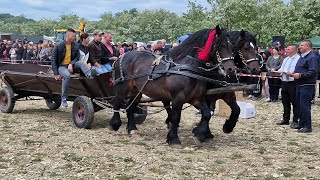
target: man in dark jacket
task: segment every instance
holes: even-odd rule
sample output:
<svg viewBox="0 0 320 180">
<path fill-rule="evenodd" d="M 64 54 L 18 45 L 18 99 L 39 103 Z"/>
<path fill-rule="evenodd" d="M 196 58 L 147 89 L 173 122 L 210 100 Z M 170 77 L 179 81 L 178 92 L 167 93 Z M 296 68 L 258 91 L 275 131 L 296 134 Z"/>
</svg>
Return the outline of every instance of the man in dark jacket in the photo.
<svg viewBox="0 0 320 180">
<path fill-rule="evenodd" d="M 101 30 L 96 30 L 92 33 L 94 34 L 94 38 L 93 41 L 90 42 L 88 46 L 89 56 L 89 62 L 91 63 L 92 67 L 92 68 L 96 73 L 96 75 L 102 74 L 108 72 L 108 70 L 102 65 L 104 64 L 106 59 L 103 56 L 101 41 L 104 34 Z"/>
<path fill-rule="evenodd" d="M 103 61 L 101 63 L 104 68 L 105 68 L 107 72 L 110 72 L 112 69 L 112 63 L 117 60 L 118 60 L 118 57 L 115 56 L 116 51 L 115 47 L 111 44 L 112 40 L 112 34 L 108 32 L 107 31 L 104 35 L 104 39 L 102 43 L 101 42 L 102 56 Z"/>
<path fill-rule="evenodd" d="M 58 44 L 54 47 L 51 60 L 52 62 L 52 69 L 56 80 L 62 80 L 61 106 L 66 108 L 68 106 L 67 102 L 69 86 L 71 74 L 73 73 L 74 69 L 81 69 L 81 71 L 85 74 L 87 78 L 92 78 L 91 72 L 89 68 L 81 61 L 77 61 L 79 60 L 79 49 L 78 45 L 74 42 L 76 37 L 75 31 L 72 29 L 68 29 L 66 33 L 66 39 Z"/>
<path fill-rule="evenodd" d="M 296 101 L 299 111 L 299 124 L 293 128 L 297 129 L 301 133 L 305 133 L 312 132 L 311 115 L 311 102 L 313 98 L 313 95 L 315 91 L 315 85 L 317 78 L 319 64 L 317 56 L 312 50 L 312 44 L 310 40 L 304 40 L 299 47 L 301 54 L 301 56 L 296 65 L 294 73 L 290 74 L 295 80 L 297 84 L 296 91 Z"/>
</svg>

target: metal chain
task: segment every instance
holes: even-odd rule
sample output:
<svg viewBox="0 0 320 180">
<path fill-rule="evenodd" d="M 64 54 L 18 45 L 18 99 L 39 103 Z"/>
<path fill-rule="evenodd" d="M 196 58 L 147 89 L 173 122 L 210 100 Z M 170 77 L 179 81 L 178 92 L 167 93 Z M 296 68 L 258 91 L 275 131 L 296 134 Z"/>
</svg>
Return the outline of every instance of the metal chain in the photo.
<svg viewBox="0 0 320 180">
<path fill-rule="evenodd" d="M 244 65 L 245 64 L 247 66 L 248 66 L 246 61 L 241 51 L 239 49 L 238 53 Z"/>
<path fill-rule="evenodd" d="M 217 59 L 219 63 L 219 65 L 222 61 L 222 60 L 218 51 L 217 49 L 216 53 Z"/>
</svg>

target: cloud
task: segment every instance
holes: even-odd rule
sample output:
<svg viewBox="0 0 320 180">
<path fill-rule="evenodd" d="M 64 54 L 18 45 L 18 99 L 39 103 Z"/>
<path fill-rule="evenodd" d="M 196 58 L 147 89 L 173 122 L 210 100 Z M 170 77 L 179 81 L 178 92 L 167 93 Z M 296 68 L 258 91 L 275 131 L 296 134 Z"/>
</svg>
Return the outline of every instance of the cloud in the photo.
<svg viewBox="0 0 320 180">
<path fill-rule="evenodd" d="M 106 12 L 110 12 L 114 13 L 121 12 L 124 10 L 129 10 L 133 8 L 137 8 L 138 10 L 142 10 L 146 9 L 153 10 L 162 8 L 168 11 L 173 12 L 180 14 L 187 11 L 188 7 L 188 0 L 160 0 L 162 1 L 154 0 L 108 0 L 85 1 L 73 0 L 56 0 L 52 1 L 44 0 L 17 0 L 16 3 L 8 2 L 2 3 L 2 8 L 0 8 L 1 12 L 10 13 L 14 15 L 18 15 L 22 14 L 28 18 L 32 18 L 38 20 L 43 18 L 58 19 L 60 15 L 65 14 L 75 14 L 81 17 L 91 20 L 100 20 L 100 15 Z M 209 5 L 206 0 L 199 0 L 195 2 L 202 5 L 202 6 L 209 7 Z"/>
<path fill-rule="evenodd" d="M 45 1 L 43 0 L 20 0 L 20 2 L 33 7 L 43 7 L 45 5 Z"/>
</svg>

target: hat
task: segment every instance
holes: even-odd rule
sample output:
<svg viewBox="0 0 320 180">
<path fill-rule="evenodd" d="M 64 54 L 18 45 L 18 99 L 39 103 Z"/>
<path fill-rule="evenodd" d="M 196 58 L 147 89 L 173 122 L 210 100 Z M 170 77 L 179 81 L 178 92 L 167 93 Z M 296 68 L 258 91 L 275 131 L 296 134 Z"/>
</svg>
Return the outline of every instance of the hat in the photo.
<svg viewBox="0 0 320 180">
<path fill-rule="evenodd" d="M 96 30 L 92 33 L 95 35 L 103 35 L 105 33 L 100 30 Z"/>
<path fill-rule="evenodd" d="M 275 40 L 272 44 L 272 46 L 276 47 L 278 44 L 277 40 L 276 42 Z"/>
</svg>

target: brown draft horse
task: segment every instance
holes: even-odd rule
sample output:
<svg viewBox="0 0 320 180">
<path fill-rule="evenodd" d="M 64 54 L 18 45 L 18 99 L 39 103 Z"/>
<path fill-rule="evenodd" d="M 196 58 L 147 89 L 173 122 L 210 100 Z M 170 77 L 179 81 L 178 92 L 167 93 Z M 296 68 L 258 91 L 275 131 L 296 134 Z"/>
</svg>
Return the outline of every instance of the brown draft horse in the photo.
<svg viewBox="0 0 320 180">
<path fill-rule="evenodd" d="M 172 102 L 172 110 L 170 113 L 172 125 L 167 135 L 167 141 L 170 145 L 181 144 L 178 135 L 178 129 L 180 121 L 183 103 L 189 103 L 203 111 L 202 120 L 207 123 L 203 123 L 197 137 L 200 141 L 204 141 L 208 133 L 211 134 L 208 127 L 208 123 L 211 115 L 205 100 L 205 95 L 207 83 L 215 80 L 198 75 L 208 71 L 220 77 L 219 73 L 225 75 L 235 73 L 235 67 L 232 55 L 232 47 L 226 31 L 218 26 L 213 29 L 207 29 L 201 30 L 193 34 L 186 40 L 176 48 L 166 53 L 159 63 L 159 57 L 157 60 L 154 55 L 149 52 L 139 51 L 135 51 L 125 54 L 122 60 L 118 60 L 114 65 L 113 77 L 115 98 L 113 100 L 113 108 L 115 111 L 110 123 L 110 127 L 114 130 L 118 130 L 122 123 L 119 114 L 119 110 L 125 100 L 129 98 L 126 108 L 128 121 L 127 128 L 129 136 L 138 131 L 133 117 L 133 113 L 143 94 L 163 102 Z M 223 85 L 219 80 L 217 84 Z"/>
</svg>

